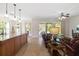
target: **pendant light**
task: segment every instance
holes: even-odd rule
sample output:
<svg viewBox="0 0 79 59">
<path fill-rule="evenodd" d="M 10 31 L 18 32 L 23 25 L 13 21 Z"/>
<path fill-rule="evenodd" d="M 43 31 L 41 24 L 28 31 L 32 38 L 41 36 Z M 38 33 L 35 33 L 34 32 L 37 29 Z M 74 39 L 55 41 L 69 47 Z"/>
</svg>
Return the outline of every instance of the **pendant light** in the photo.
<svg viewBox="0 0 79 59">
<path fill-rule="evenodd" d="M 14 8 L 14 18 L 16 18 L 16 4 L 15 3 L 13 4 Z"/>
<path fill-rule="evenodd" d="M 19 22 L 21 22 L 21 9 L 19 9 Z"/>
<path fill-rule="evenodd" d="M 5 17 L 8 17 L 8 3 L 6 3 L 6 6 Z"/>
</svg>

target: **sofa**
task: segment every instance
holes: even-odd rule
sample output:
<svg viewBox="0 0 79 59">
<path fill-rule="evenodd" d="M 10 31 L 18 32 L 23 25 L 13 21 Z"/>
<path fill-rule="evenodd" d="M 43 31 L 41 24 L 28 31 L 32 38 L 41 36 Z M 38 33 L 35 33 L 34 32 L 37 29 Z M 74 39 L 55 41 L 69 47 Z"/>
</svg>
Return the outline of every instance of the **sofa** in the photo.
<svg viewBox="0 0 79 59">
<path fill-rule="evenodd" d="M 65 45 L 66 49 L 66 54 L 69 56 L 79 56 L 79 38 L 75 38 L 71 39 L 68 43 L 64 42 L 62 43 Z"/>
</svg>

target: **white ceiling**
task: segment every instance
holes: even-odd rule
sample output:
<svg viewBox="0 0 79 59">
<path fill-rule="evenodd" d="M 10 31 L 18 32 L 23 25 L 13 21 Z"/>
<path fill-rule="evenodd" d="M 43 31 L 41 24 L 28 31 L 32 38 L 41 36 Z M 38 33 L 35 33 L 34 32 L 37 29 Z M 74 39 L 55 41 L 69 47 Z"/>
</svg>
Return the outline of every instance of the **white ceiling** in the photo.
<svg viewBox="0 0 79 59">
<path fill-rule="evenodd" d="M 61 12 L 68 13 L 70 13 L 70 16 L 74 16 L 79 15 L 79 3 L 16 3 L 16 14 L 17 16 L 19 12 L 18 11 L 19 8 L 21 8 L 22 10 L 21 14 L 22 12 L 22 17 L 39 17 L 50 18 L 52 18 L 50 17 L 55 18 L 59 16 Z M 0 3 L 0 14 L 5 14 L 5 3 Z M 13 10 L 13 4 L 10 4 L 9 2 L 8 6 L 8 10 L 9 14 L 13 13 L 14 8 Z"/>
</svg>

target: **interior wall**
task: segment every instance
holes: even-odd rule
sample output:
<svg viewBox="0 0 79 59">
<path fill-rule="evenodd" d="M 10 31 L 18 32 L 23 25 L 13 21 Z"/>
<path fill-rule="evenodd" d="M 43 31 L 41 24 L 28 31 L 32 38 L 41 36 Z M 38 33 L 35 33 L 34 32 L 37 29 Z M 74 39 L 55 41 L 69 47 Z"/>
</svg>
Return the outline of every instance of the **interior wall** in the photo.
<svg viewBox="0 0 79 59">
<path fill-rule="evenodd" d="M 35 37 L 39 38 L 39 24 L 42 23 L 52 23 L 56 22 L 56 19 L 52 19 L 44 18 L 33 18 L 32 21 L 32 36 Z"/>
<path fill-rule="evenodd" d="M 63 35 L 67 37 L 70 37 L 69 34 L 70 22 L 69 18 L 65 18 L 67 19 L 63 19 L 61 22 L 61 30 Z"/>
</svg>

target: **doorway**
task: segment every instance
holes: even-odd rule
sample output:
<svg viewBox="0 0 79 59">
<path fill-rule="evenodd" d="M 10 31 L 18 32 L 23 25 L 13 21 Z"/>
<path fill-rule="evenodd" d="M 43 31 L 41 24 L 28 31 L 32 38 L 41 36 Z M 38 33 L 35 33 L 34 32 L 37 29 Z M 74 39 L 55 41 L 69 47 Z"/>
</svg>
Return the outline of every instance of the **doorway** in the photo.
<svg viewBox="0 0 79 59">
<path fill-rule="evenodd" d="M 51 23 L 40 23 L 39 26 L 39 35 L 43 32 L 50 33 L 50 29 L 52 28 L 53 24 Z"/>
<path fill-rule="evenodd" d="M 42 37 L 41 36 L 41 35 L 43 32 L 50 33 L 50 28 L 52 27 L 52 23 L 40 23 L 39 26 L 39 44 L 41 45 L 43 41 Z"/>
</svg>

